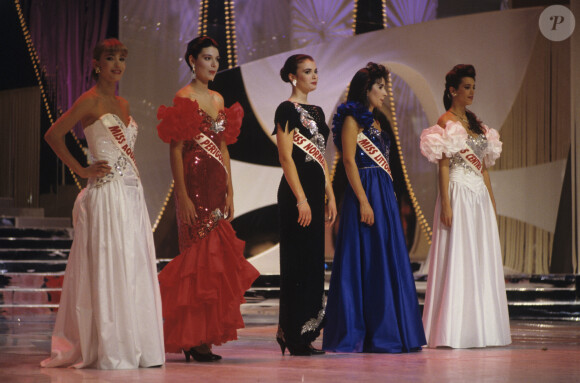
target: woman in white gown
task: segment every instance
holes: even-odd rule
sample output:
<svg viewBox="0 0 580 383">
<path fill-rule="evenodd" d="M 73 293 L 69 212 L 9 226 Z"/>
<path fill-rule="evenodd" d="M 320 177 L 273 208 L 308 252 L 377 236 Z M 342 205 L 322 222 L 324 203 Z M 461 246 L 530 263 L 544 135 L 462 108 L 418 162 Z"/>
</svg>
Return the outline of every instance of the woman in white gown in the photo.
<svg viewBox="0 0 580 383">
<path fill-rule="evenodd" d="M 65 367 L 111 369 L 130 369 L 164 365 L 164 352 L 160 298 L 152 233 L 139 175 L 133 156 L 133 151 L 137 133 L 137 125 L 130 115 L 127 101 L 115 95 L 116 85 L 125 70 L 126 47 L 114 38 L 98 43 L 94 51 L 93 76 L 98 79 L 96 85 L 82 95 L 74 104 L 46 133 L 45 138 L 60 159 L 79 176 L 88 179 L 87 187 L 77 196 L 73 211 L 74 238 L 65 274 L 62 294 L 52 339 L 51 357 L 41 362 L 42 367 Z M 79 121 L 82 125 L 88 142 L 91 165 L 84 168 L 66 148 L 64 137 Z"/>
<path fill-rule="evenodd" d="M 457 65 L 447 74 L 444 97 L 446 112 L 438 119 L 438 124 L 423 131 L 420 144 L 421 150 L 428 160 L 439 164 L 439 192 L 434 217 L 434 228 L 429 257 L 429 270 L 423 317 L 423 322 L 429 347 L 447 346 L 454 348 L 467 348 L 505 345 L 511 343 L 509 320 L 500 244 L 495 211 L 495 204 L 487 167 L 493 165 L 502 151 L 498 132 L 482 124 L 472 112 L 465 108 L 472 103 L 475 89 L 475 69 L 470 65 Z"/>
</svg>

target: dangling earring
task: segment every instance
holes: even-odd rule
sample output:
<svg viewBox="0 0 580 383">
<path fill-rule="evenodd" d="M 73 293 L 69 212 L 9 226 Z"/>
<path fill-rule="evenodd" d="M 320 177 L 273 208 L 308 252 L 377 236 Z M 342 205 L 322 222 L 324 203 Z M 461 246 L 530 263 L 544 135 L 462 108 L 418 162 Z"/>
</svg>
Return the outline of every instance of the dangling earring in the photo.
<svg viewBox="0 0 580 383">
<path fill-rule="evenodd" d="M 456 93 L 452 93 L 452 96 L 455 97 L 458 95 Z"/>
<path fill-rule="evenodd" d="M 196 79 L 195 68 L 194 64 L 193 66 L 192 64 L 192 73 L 191 77 L 192 81 Z"/>
<path fill-rule="evenodd" d="M 97 74 L 99 74 L 101 72 L 100 67 L 96 67 L 95 72 Z"/>
<path fill-rule="evenodd" d="M 297 83 L 297 80 L 295 79 L 293 79 L 292 82 L 291 82 L 294 87 L 296 87 Z"/>
</svg>

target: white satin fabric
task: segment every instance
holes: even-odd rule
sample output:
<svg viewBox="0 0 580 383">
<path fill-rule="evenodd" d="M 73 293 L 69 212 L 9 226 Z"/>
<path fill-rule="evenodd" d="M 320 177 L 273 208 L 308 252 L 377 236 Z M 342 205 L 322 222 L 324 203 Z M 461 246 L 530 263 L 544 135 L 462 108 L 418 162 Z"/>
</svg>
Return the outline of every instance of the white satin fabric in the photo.
<svg viewBox="0 0 580 383">
<path fill-rule="evenodd" d="M 447 346 L 454 348 L 465 348 L 506 345 L 511 343 L 508 311 L 499 236 L 495 214 L 489 194 L 481 176 L 458 166 L 450 170 L 449 194 L 453 215 L 451 228 L 444 225 L 440 222 L 441 202 L 438 196 L 434 217 L 434 229 L 429 258 L 430 262 L 423 317 L 425 332 L 429 347 Z"/>
<path fill-rule="evenodd" d="M 130 369 L 160 365 L 164 364 L 165 356 L 164 349 L 160 298 L 152 233 L 141 183 L 131 165 L 112 141 L 105 127 L 111 124 L 120 126 L 124 132 L 130 147 L 134 147 L 138 127 L 132 119 L 127 128 L 116 115 L 106 114 L 85 130 L 92 160 L 106 160 L 113 169 L 111 174 L 104 178 L 105 182 L 90 179 L 87 187 L 78 195 L 73 210 L 74 238 L 65 274 L 63 289 L 52 339 L 51 357 L 40 363 L 44 367 L 64 367 L 110 369 Z"/>
</svg>

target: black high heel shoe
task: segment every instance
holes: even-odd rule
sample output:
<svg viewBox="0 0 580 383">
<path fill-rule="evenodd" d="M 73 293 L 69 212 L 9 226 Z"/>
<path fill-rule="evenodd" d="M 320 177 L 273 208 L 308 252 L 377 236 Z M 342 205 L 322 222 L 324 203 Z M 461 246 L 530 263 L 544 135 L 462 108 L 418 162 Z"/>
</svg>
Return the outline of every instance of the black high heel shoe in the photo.
<svg viewBox="0 0 580 383">
<path fill-rule="evenodd" d="M 184 353 L 186 358 L 186 362 L 190 362 L 190 358 L 193 357 L 194 360 L 198 362 L 213 362 L 222 359 L 221 355 L 214 354 L 210 351 L 209 353 L 201 353 L 194 349 L 196 348 L 192 348 L 188 350 L 183 350 Z"/>
<path fill-rule="evenodd" d="M 324 355 L 325 353 L 325 351 L 320 349 L 317 349 L 312 346 L 312 344 L 311 344 L 307 347 L 310 349 L 311 355 Z"/>
<path fill-rule="evenodd" d="M 283 356 L 285 355 L 286 345 L 284 339 L 280 337 L 276 336 L 276 340 L 279 345 Z"/>
<path fill-rule="evenodd" d="M 210 350 L 210 354 L 211 354 L 214 361 L 220 360 L 223 358 L 219 355 L 215 354 Z"/>
<path fill-rule="evenodd" d="M 310 345 L 299 344 L 297 345 L 292 345 L 288 343 L 286 343 L 286 345 L 289 351 L 292 356 L 311 356 L 312 354 L 312 350 L 310 349 Z"/>
</svg>

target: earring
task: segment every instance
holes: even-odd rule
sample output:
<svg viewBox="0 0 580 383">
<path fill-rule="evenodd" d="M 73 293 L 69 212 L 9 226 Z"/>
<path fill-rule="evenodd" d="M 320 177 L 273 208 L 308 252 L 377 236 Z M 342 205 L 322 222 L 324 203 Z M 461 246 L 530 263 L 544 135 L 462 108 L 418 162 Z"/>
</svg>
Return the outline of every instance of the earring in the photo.
<svg viewBox="0 0 580 383">
<path fill-rule="evenodd" d="M 99 74 L 101 72 L 100 67 L 96 67 L 95 72 L 97 74 Z"/>
<path fill-rule="evenodd" d="M 297 80 L 295 79 L 293 79 L 292 82 L 291 82 L 294 87 L 296 87 L 297 83 Z"/>
<path fill-rule="evenodd" d="M 195 72 L 195 68 L 196 67 L 192 66 L 192 72 L 191 79 L 194 80 L 195 80 L 196 76 Z"/>
<path fill-rule="evenodd" d="M 455 97 L 457 96 L 457 93 L 452 93 L 452 96 Z"/>
</svg>

